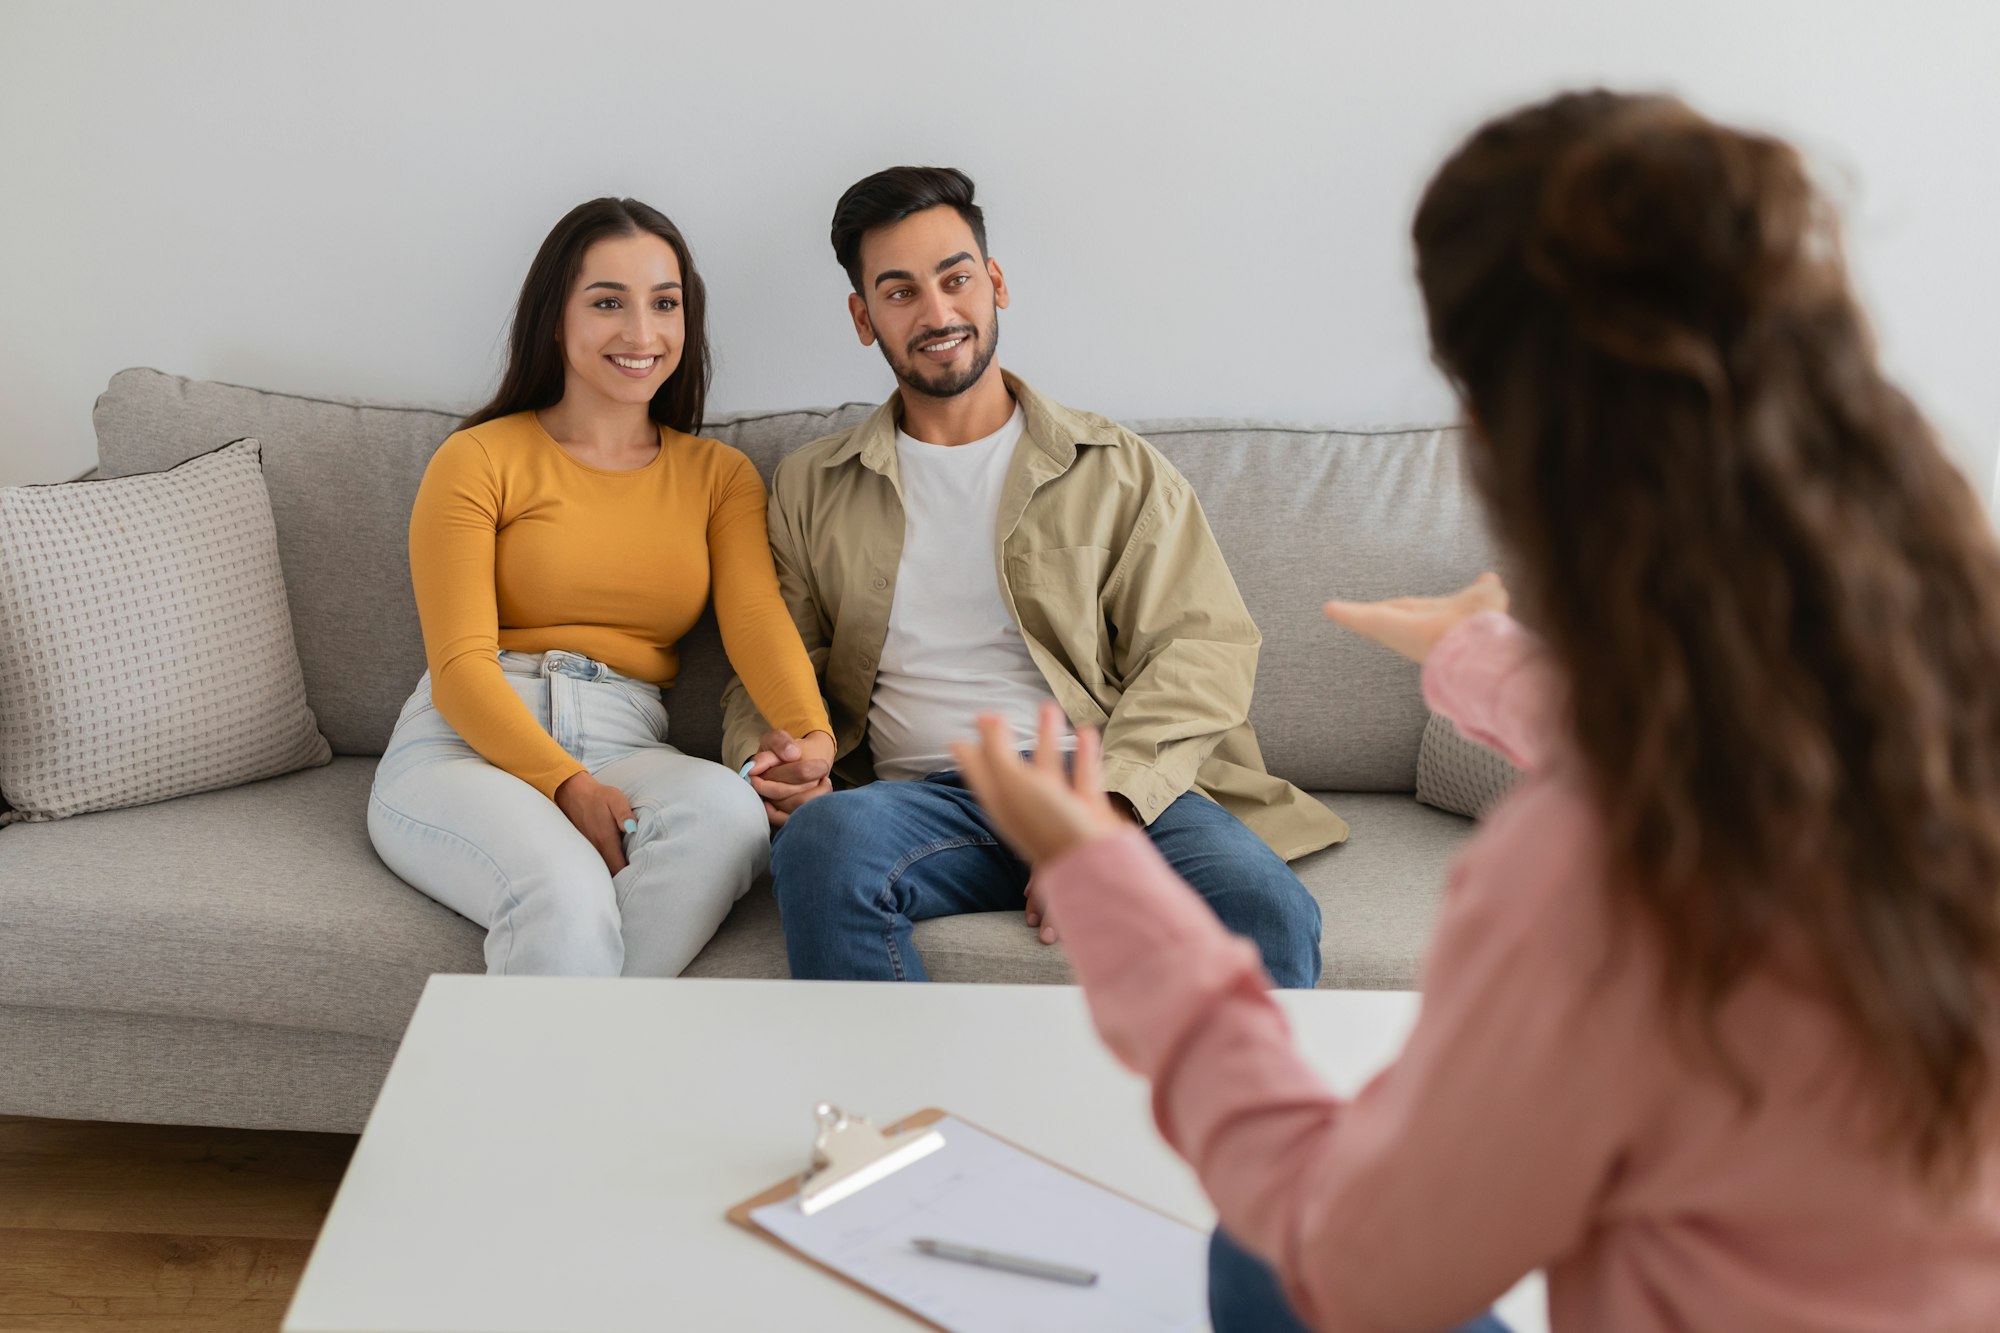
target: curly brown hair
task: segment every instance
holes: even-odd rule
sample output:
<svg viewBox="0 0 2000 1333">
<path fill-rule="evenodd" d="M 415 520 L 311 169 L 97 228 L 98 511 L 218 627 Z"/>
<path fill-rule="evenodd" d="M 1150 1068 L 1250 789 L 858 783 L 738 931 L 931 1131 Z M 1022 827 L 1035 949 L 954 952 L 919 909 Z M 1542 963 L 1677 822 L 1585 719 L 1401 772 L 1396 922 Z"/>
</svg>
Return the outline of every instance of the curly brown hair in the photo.
<svg viewBox="0 0 2000 1333">
<path fill-rule="evenodd" d="M 1883 1148 L 1943 1191 L 1962 1186 L 1993 1137 L 2000 978 L 2000 559 L 1982 507 L 1913 404 L 1884 378 L 1845 273 L 1833 219 L 1796 152 L 1782 141 L 1713 124 L 1676 99 L 1591 92 L 1565 95 L 1488 122 L 1449 159 L 1426 189 L 1413 228 L 1434 356 L 1462 394 L 1475 427 L 1470 462 L 1535 623 L 1573 683 L 1570 721 L 1607 830 L 1608 892 L 1659 943 L 1670 1014 L 1754 1102 L 1756 1082 L 1719 1037 L 1718 1011 L 1749 974 L 1802 950 L 1809 979 L 1852 1033 L 1883 1116 Z"/>
</svg>

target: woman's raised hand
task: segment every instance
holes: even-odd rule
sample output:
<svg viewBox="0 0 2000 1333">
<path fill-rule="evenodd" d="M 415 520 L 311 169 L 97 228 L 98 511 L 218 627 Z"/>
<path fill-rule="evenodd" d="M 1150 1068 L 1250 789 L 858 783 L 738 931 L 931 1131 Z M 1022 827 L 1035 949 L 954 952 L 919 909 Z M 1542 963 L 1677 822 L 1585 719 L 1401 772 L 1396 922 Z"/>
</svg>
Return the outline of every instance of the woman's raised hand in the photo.
<svg viewBox="0 0 2000 1333">
<path fill-rule="evenodd" d="M 554 800 L 562 812 L 602 856 L 609 872 L 614 876 L 626 867 L 627 862 L 623 847 L 624 836 L 636 827 L 633 811 L 622 791 L 615 787 L 600 783 L 587 772 L 579 772 L 564 781 L 555 791 Z"/>
<path fill-rule="evenodd" d="M 1443 597 L 1406 597 L 1374 602 L 1327 601 L 1322 609 L 1328 620 L 1374 640 L 1422 664 L 1440 639 L 1461 621 L 1487 611 L 1507 611 L 1510 597 L 1498 575 L 1489 571 L 1458 592 Z"/>
<path fill-rule="evenodd" d="M 1043 704 L 1039 718 L 1037 749 L 1028 763 L 1015 751 L 1012 729 L 998 716 L 982 715 L 977 720 L 979 742 L 955 742 L 951 748 L 962 775 L 1007 843 L 1030 865 L 1043 864 L 1088 841 L 1132 826 L 1115 810 L 1101 786 L 1101 741 L 1095 729 L 1079 729 L 1074 757 L 1066 774 L 1061 745 L 1063 714 L 1053 702 Z"/>
</svg>

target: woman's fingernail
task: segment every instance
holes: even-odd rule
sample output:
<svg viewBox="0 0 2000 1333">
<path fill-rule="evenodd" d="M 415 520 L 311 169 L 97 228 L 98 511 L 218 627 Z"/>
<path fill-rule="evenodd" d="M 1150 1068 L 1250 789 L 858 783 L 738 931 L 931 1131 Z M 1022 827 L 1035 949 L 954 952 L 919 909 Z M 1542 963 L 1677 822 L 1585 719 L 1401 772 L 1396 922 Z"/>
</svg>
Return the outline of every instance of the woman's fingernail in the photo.
<svg viewBox="0 0 2000 1333">
<path fill-rule="evenodd" d="M 636 819 L 629 818 L 624 820 L 622 826 L 625 833 L 630 834 L 636 832 L 638 826 Z"/>
</svg>

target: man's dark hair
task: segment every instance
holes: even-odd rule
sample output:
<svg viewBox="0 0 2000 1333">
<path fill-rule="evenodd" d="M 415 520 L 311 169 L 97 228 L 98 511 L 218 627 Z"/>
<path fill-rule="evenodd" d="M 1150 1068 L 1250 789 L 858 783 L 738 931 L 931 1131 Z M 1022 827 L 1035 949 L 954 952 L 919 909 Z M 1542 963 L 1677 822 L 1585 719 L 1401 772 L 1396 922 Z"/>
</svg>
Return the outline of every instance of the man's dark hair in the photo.
<svg viewBox="0 0 2000 1333">
<path fill-rule="evenodd" d="M 857 293 L 864 291 L 859 257 L 863 234 L 934 207 L 950 205 L 972 230 L 982 261 L 987 257 L 983 212 L 974 202 L 974 181 L 962 171 L 947 167 L 897 166 L 875 173 L 854 184 L 842 196 L 835 209 L 831 226 L 831 240 L 836 257 Z"/>
</svg>

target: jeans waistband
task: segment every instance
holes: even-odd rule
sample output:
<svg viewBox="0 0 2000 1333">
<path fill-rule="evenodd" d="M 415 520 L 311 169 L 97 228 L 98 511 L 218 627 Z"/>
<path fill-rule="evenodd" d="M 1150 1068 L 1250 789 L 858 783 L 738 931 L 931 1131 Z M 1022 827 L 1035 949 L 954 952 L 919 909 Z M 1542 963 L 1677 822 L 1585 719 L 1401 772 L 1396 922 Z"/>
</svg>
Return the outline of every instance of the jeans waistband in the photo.
<svg viewBox="0 0 2000 1333">
<path fill-rule="evenodd" d="M 580 654 L 563 650 L 553 650 L 542 653 L 528 653 L 502 649 L 497 656 L 504 672 L 545 677 L 560 675 L 587 682 L 609 682 L 645 686 L 646 682 L 619 674 L 603 663 Z"/>
</svg>

